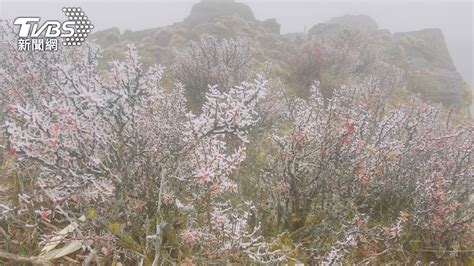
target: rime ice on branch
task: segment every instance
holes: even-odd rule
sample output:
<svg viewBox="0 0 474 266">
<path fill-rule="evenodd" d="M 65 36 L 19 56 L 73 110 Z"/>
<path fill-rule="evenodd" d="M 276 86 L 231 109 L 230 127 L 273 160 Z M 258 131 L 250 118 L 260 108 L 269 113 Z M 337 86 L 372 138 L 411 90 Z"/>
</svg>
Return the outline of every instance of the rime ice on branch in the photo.
<svg viewBox="0 0 474 266">
<path fill-rule="evenodd" d="M 174 222 L 174 212 L 186 211 L 185 224 L 176 229 L 182 236 L 179 244 L 188 245 L 199 243 L 202 257 L 214 249 L 223 254 L 242 251 L 244 247 L 238 239 L 244 240 L 251 229 L 248 224 L 249 211 L 225 200 L 224 194 L 239 192 L 238 183 L 231 178 L 245 157 L 248 131 L 258 120 L 256 106 L 265 94 L 267 80 L 260 76 L 252 82 L 238 82 L 235 86 L 226 83 L 223 91 L 212 85 L 206 95 L 206 99 L 199 115 L 187 110 L 183 84 L 178 82 L 168 89 L 162 85 L 164 68 L 160 66 L 142 69 L 135 47 L 128 47 L 124 60 L 111 62 L 109 71 L 101 73 L 98 68 L 100 49 L 92 44 L 73 49 L 63 49 L 56 53 L 18 53 L 13 45 L 0 53 L 8 64 L 2 66 L 0 74 L 1 97 L 5 112 L 3 128 L 10 148 L 15 149 L 18 166 L 37 171 L 38 175 L 33 179 L 34 189 L 26 202 L 18 207 L 20 212 L 27 212 L 30 207 L 39 205 L 51 207 L 47 218 L 53 222 L 69 213 L 79 216 L 94 205 L 94 217 L 108 217 L 108 228 L 95 227 L 95 219 L 82 223 L 75 235 L 64 236 L 64 242 L 77 237 L 89 241 L 90 253 L 97 245 L 118 256 L 135 256 L 152 252 L 159 258 L 164 256 L 163 231 L 170 230 L 166 225 Z M 134 227 L 125 230 L 148 232 L 152 221 L 164 225 L 148 237 L 154 244 L 132 252 L 119 244 L 125 232 L 118 230 L 111 222 L 123 218 L 135 222 Z M 52 228 L 43 228 L 47 240 Z M 236 140 L 230 148 L 229 139 L 232 135 Z M 209 224 L 205 221 L 212 216 L 213 223 Z M 96 229 L 103 238 L 95 237 Z M 220 227 L 221 222 L 225 220 L 225 228 Z M 234 45 L 225 41 L 221 45 Z M 11 213 L 5 211 L 7 220 Z M 110 209 L 117 210 L 109 214 Z"/>
</svg>

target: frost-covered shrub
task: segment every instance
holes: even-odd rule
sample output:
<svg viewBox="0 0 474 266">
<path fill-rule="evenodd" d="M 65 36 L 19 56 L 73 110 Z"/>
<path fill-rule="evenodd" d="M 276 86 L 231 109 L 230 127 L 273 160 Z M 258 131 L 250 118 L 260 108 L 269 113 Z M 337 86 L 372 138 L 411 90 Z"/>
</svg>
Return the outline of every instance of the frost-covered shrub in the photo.
<svg viewBox="0 0 474 266">
<path fill-rule="evenodd" d="M 262 77 L 220 90 L 214 85 L 209 88 L 202 108 L 198 115 L 188 111 L 182 83 L 176 82 L 172 88 L 165 88 L 162 84 L 163 67 L 157 65 L 144 71 L 134 47 L 128 47 L 124 60 L 111 62 L 111 70 L 101 75 L 98 68 L 99 48 L 90 44 L 76 49 L 64 48 L 55 53 L 18 53 L 12 39 L 6 49 L 1 51 L 2 61 L 9 62 L 0 69 L 1 100 L 6 113 L 2 127 L 8 147 L 22 173 L 18 195 L 12 195 L 18 206 L 3 206 L 1 216 L 8 230 L 30 230 L 41 239 L 42 255 L 48 254 L 51 243 L 60 243 L 69 247 L 79 240 L 89 256 L 106 261 L 118 260 L 128 263 L 147 261 L 155 265 L 164 260 L 182 261 L 184 255 L 196 260 L 203 258 L 220 257 L 236 252 L 238 257 L 245 256 L 245 250 L 258 243 L 258 224 L 248 225 L 249 208 L 237 208 L 243 201 L 228 202 L 231 195 L 239 190 L 238 184 L 232 177 L 245 157 L 248 131 L 258 120 L 256 104 L 265 94 L 267 80 Z M 57 236 L 57 228 L 72 225 L 83 215 L 88 217 L 70 232 Z M 186 253 L 184 246 L 193 246 L 198 252 Z M 29 224 L 27 228 L 22 227 L 21 223 Z"/>
<path fill-rule="evenodd" d="M 330 95 L 333 89 L 349 83 L 353 78 L 363 76 L 364 72 L 369 72 L 367 68 L 372 64 L 378 61 L 378 54 L 368 34 L 362 31 L 353 29 L 347 29 L 343 30 L 337 30 L 310 36 L 310 38 L 297 47 L 295 52 L 288 60 L 288 64 L 290 68 L 290 79 L 292 83 L 298 86 L 297 90 L 302 90 L 301 95 L 308 96 L 308 89 L 312 84 L 314 80 L 319 80 L 322 91 L 325 95 Z"/>
<path fill-rule="evenodd" d="M 56 251 L 78 261 L 130 265 L 237 263 L 300 263 L 314 264 L 395 262 L 411 264 L 431 261 L 465 263 L 472 249 L 473 189 L 472 149 L 474 128 L 471 121 L 453 122 L 455 114 L 427 104 L 416 98 L 403 104 L 392 98 L 393 92 L 401 87 L 399 70 L 381 61 L 365 64 L 360 49 L 326 47 L 322 71 L 343 78 L 335 82 L 330 94 L 318 83 L 314 83 L 307 98 L 290 97 L 286 84 L 278 79 L 267 81 L 263 76 L 249 77 L 250 45 L 235 46 L 243 41 L 207 39 L 179 52 L 173 71 L 178 79 L 164 79 L 164 68 L 159 65 L 144 69 L 134 47 L 128 47 L 122 60 L 111 62 L 108 70 L 101 70 L 97 63 L 102 53 L 98 47 L 90 45 L 48 53 L 23 53 L 16 50 L 14 38 L 8 37 L 0 53 L 0 95 L 3 163 L 0 168 L 0 191 L 6 191 L 2 185 L 8 183 L 8 193 L 0 194 L 0 257 L 25 262 L 48 264 Z M 201 82 L 202 102 L 195 111 L 189 111 L 185 95 L 192 81 Z M 343 63 L 340 69 L 333 69 L 332 56 Z M 208 52 L 215 51 L 216 58 L 204 62 Z M 295 86 L 309 80 L 296 76 Z"/>
<path fill-rule="evenodd" d="M 453 126 L 450 115 L 443 121 L 441 107 L 433 107 L 416 98 L 409 104 L 389 107 L 385 95 L 389 94 L 378 80 L 369 79 L 353 86 L 336 89 L 330 99 L 324 98 L 317 83 L 313 86 L 309 100 L 294 99 L 288 103 L 288 120 L 275 128 L 272 137 L 274 150 L 261 177 L 260 189 L 257 193 L 261 198 L 257 207 L 265 215 L 263 231 L 269 233 L 291 230 L 294 240 L 301 241 L 301 249 L 306 251 L 310 261 L 317 263 L 356 260 L 361 257 L 368 261 L 377 261 L 379 254 L 382 258 L 413 263 L 417 259 L 447 259 L 452 255 L 451 251 L 469 248 L 474 214 L 472 210 L 473 179 L 472 156 L 474 139 L 473 126 L 469 121 Z M 449 250 L 445 253 L 421 252 L 423 250 Z M 461 258 L 463 252 L 454 254 Z"/>
<path fill-rule="evenodd" d="M 219 85 L 220 90 L 234 86 L 250 77 L 250 72 L 251 62 L 256 52 L 250 40 L 243 37 L 240 37 L 220 40 L 213 36 L 202 37 L 200 41 L 192 42 L 187 47 L 174 51 L 174 62 L 171 68 L 176 78 L 183 83 L 186 89 L 186 93 L 192 104 L 199 106 L 204 102 L 204 95 L 207 89 L 208 85 Z"/>
</svg>

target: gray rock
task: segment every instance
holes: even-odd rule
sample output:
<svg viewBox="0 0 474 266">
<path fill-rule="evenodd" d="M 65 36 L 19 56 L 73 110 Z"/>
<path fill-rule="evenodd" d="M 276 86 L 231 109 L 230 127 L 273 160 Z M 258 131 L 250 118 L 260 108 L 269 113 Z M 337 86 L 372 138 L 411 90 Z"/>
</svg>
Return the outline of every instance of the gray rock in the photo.
<svg viewBox="0 0 474 266">
<path fill-rule="evenodd" d="M 326 22 L 317 24 L 311 28 L 308 32 L 308 36 L 315 36 L 319 35 L 335 33 L 340 32 L 345 30 L 349 30 L 353 29 L 364 32 L 369 32 L 373 33 L 378 31 L 378 26 L 374 20 L 371 17 L 363 15 L 344 15 L 346 16 L 337 17 L 333 18 Z"/>
<path fill-rule="evenodd" d="M 396 63 L 405 70 L 408 88 L 415 92 L 419 92 L 426 99 L 442 103 L 447 106 L 453 105 L 462 109 L 467 108 L 471 103 L 471 99 L 468 86 L 461 76 L 456 70 L 445 41 L 442 31 L 439 29 L 423 29 L 425 30 L 401 33 L 395 33 L 393 36 L 395 45 L 398 47 L 398 56 L 401 60 Z"/>
<path fill-rule="evenodd" d="M 218 17 L 227 16 L 231 16 L 237 14 L 243 19 L 251 21 L 255 21 L 254 15 L 251 9 L 246 5 L 242 3 L 235 2 L 234 0 L 203 0 L 199 3 L 195 4 L 192 8 L 191 13 L 184 21 L 187 25 L 194 25 L 208 22 Z"/>
<path fill-rule="evenodd" d="M 262 22 L 263 26 L 269 30 L 269 31 L 273 33 L 280 34 L 281 25 L 275 20 L 277 19 L 271 18 L 273 19 L 268 19 Z"/>
<path fill-rule="evenodd" d="M 429 62 L 434 66 L 455 70 L 455 68 L 444 38 L 442 31 L 439 29 L 424 29 L 424 30 L 400 33 L 395 33 L 393 36 L 396 41 L 406 52 L 406 56 L 413 58 L 422 58 Z"/>
<path fill-rule="evenodd" d="M 333 18 L 327 22 L 325 23 L 328 24 L 335 24 L 348 27 L 351 28 L 356 28 L 362 30 L 373 31 L 377 31 L 378 27 L 377 23 L 370 17 L 365 15 L 346 15 L 342 16 Z"/>
</svg>

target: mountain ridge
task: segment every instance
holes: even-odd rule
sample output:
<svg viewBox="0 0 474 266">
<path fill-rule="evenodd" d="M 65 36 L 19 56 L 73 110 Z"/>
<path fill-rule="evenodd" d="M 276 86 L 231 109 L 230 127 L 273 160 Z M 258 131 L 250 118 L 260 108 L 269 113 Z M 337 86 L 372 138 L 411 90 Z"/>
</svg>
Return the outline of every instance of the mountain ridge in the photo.
<svg viewBox="0 0 474 266">
<path fill-rule="evenodd" d="M 454 105 L 461 110 L 466 111 L 472 103 L 472 95 L 468 85 L 457 71 L 450 54 L 442 30 L 434 28 L 405 32 L 390 33 L 387 29 L 379 29 L 378 25 L 371 17 L 364 15 L 346 15 L 333 18 L 328 21 L 314 25 L 306 34 L 302 33 L 280 34 L 280 24 L 274 19 L 260 21 L 256 19 L 250 7 L 242 3 L 231 0 L 220 1 L 214 0 L 204 0 L 194 5 L 189 16 L 182 21 L 168 26 L 138 31 L 126 31 L 122 33 L 114 28 L 94 33 L 93 36 L 105 50 L 105 58 L 112 59 L 124 45 L 129 42 L 135 43 L 142 52 L 145 64 L 150 65 L 154 63 L 171 64 L 173 56 L 172 49 L 183 47 L 190 40 L 197 40 L 204 35 L 215 35 L 221 38 L 229 38 L 239 36 L 244 36 L 255 40 L 260 49 L 257 57 L 260 62 L 269 61 L 278 64 L 286 57 L 290 56 L 291 47 L 297 46 L 313 36 L 322 33 L 355 29 L 367 32 L 372 39 L 376 40 L 378 47 L 391 62 L 405 71 L 404 78 L 410 91 L 421 94 L 425 99 L 437 102 L 441 102 L 446 106 Z"/>
</svg>

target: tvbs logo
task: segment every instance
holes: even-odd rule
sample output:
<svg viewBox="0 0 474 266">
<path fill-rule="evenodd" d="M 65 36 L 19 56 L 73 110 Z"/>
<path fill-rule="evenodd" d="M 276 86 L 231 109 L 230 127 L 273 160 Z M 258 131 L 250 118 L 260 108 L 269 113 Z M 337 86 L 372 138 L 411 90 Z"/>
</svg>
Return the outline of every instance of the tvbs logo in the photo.
<svg viewBox="0 0 474 266">
<path fill-rule="evenodd" d="M 62 44 L 65 46 L 80 46 L 86 39 L 94 26 L 82 10 L 76 7 L 66 7 L 62 9 L 63 13 L 67 16 L 68 20 L 62 22 L 55 20 L 48 20 L 41 24 L 40 23 L 40 17 L 20 17 L 16 18 L 13 24 L 19 27 L 18 36 L 20 37 L 18 40 L 18 51 L 45 51 L 50 51 L 57 50 L 58 38 L 62 38 Z"/>
</svg>

